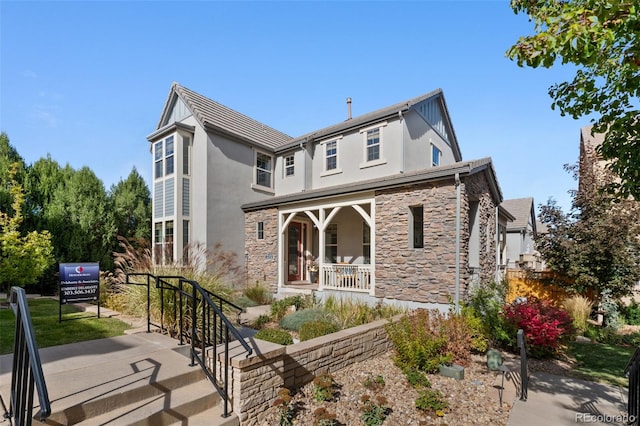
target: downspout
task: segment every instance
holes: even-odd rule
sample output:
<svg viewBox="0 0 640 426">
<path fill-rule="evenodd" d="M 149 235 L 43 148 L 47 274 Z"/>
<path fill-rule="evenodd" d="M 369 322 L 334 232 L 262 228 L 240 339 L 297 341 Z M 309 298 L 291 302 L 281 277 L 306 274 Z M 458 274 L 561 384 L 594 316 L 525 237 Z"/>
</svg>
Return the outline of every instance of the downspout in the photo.
<svg viewBox="0 0 640 426">
<path fill-rule="evenodd" d="M 495 234 L 495 269 L 494 278 L 496 282 L 499 282 L 500 254 L 501 249 L 500 248 L 500 244 L 499 221 L 499 208 L 497 205 L 495 208 L 495 226 L 494 230 Z"/>
<path fill-rule="evenodd" d="M 460 241 L 461 213 L 461 185 L 459 173 L 455 173 L 456 199 L 456 243 L 455 266 L 455 312 L 459 313 L 460 311 Z"/>
<path fill-rule="evenodd" d="M 307 157 L 307 152 L 304 145 L 302 141 L 298 144 L 302 152 L 303 158 L 303 165 L 302 169 L 303 173 L 303 191 L 306 191 L 307 187 L 306 177 L 307 169 L 306 171 L 307 164 L 306 155 Z"/>
<path fill-rule="evenodd" d="M 405 167 L 405 143 L 404 132 L 403 115 L 402 110 L 398 110 L 398 115 L 400 119 L 401 125 L 401 134 L 402 134 L 401 138 L 402 142 L 401 147 L 401 168 L 400 173 L 404 173 Z"/>
</svg>

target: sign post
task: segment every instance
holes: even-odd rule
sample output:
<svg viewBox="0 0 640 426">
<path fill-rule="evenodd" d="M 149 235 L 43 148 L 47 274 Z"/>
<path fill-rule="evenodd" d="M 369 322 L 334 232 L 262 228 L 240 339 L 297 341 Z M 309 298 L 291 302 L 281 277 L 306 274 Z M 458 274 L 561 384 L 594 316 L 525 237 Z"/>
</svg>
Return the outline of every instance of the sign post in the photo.
<svg viewBox="0 0 640 426">
<path fill-rule="evenodd" d="M 99 279 L 99 262 L 92 263 L 60 263 L 59 268 L 60 283 L 59 294 L 60 299 L 59 316 L 59 322 L 62 322 L 62 305 L 71 303 L 89 301 L 98 301 L 98 318 L 100 318 L 100 302 Z"/>
</svg>

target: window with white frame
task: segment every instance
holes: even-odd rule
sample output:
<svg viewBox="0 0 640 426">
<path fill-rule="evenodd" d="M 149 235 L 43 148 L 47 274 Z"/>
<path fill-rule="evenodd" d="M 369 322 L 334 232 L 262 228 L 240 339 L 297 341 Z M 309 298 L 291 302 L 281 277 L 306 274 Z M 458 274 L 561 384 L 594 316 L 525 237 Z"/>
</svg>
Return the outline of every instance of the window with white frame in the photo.
<svg viewBox="0 0 640 426">
<path fill-rule="evenodd" d="M 440 164 L 441 151 L 434 145 L 432 145 L 431 159 L 431 163 L 433 167 L 439 166 Z"/>
<path fill-rule="evenodd" d="M 170 175 L 174 173 L 174 136 L 171 136 L 165 139 L 165 175 Z"/>
<path fill-rule="evenodd" d="M 337 144 L 337 140 L 336 140 L 325 143 L 325 170 L 328 171 L 332 170 L 336 170 L 338 166 L 338 157 Z"/>
<path fill-rule="evenodd" d="M 256 151 L 256 163 L 255 184 L 261 186 L 271 188 L 272 186 L 272 177 L 273 157 L 265 153 Z"/>
<path fill-rule="evenodd" d="M 370 162 L 371 161 L 380 160 L 380 134 L 381 128 L 376 128 L 366 131 L 366 161 Z"/>
<path fill-rule="evenodd" d="M 337 263 L 338 261 L 337 249 L 338 243 L 337 224 L 329 224 L 325 230 L 325 262 L 330 263 Z"/>
<path fill-rule="evenodd" d="M 154 143 L 154 178 L 158 179 L 164 176 L 174 174 L 174 136 L 172 135 L 162 140 Z"/>
<path fill-rule="evenodd" d="M 289 155 L 285 157 L 285 177 L 293 176 L 295 171 L 294 167 L 295 163 L 294 159 L 294 155 Z"/>
</svg>

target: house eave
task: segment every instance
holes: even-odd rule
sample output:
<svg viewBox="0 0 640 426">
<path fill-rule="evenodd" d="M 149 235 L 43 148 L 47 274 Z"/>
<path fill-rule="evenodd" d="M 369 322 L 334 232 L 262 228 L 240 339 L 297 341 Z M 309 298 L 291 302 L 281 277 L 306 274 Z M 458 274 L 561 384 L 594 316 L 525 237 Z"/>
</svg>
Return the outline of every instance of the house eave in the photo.
<svg viewBox="0 0 640 426">
<path fill-rule="evenodd" d="M 244 212 L 249 212 L 295 203 L 370 191 L 390 189 L 418 184 L 453 179 L 457 173 L 462 177 L 481 171 L 479 164 L 490 164 L 491 160 L 487 158 L 473 162 L 467 162 L 454 166 L 430 169 L 412 173 L 398 174 L 382 178 L 346 185 L 336 186 L 280 196 L 265 200 L 245 204 L 241 206 Z"/>
<path fill-rule="evenodd" d="M 183 123 L 179 122 L 175 122 L 164 126 L 150 134 L 146 137 L 149 142 L 153 142 L 161 138 L 170 133 L 172 133 L 178 130 L 183 130 L 191 133 L 195 132 L 195 126 L 187 125 Z"/>
</svg>

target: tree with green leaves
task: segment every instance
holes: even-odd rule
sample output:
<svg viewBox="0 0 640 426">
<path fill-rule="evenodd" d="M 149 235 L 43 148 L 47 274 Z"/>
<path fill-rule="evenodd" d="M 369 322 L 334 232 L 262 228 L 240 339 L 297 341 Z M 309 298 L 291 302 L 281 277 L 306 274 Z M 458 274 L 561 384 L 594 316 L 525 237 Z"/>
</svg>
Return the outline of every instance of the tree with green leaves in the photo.
<svg viewBox="0 0 640 426">
<path fill-rule="evenodd" d="M 0 289 L 6 290 L 13 285 L 22 286 L 34 283 L 54 261 L 52 254 L 53 250 L 51 242 L 51 236 L 48 231 L 39 232 L 35 231 L 21 233 L 20 228 L 23 221 L 23 209 L 25 202 L 25 197 L 23 187 L 17 181 L 15 177 L 19 167 L 18 163 L 13 163 L 8 172 L 9 194 L 12 200 L 11 212 L 0 210 Z"/>
<path fill-rule="evenodd" d="M 13 214 L 12 207 L 13 200 L 10 194 L 10 189 L 12 182 L 9 175 L 13 167 L 15 167 L 14 179 L 19 183 L 23 183 L 26 172 L 26 166 L 24 160 L 10 143 L 8 135 L 3 131 L 0 135 L 0 211 Z"/>
<path fill-rule="evenodd" d="M 572 64 L 578 67 L 573 81 L 557 83 L 549 89 L 553 109 L 558 108 L 563 116 L 568 114 L 575 119 L 593 114 L 599 117 L 594 123 L 593 132 L 606 134 L 604 142 L 599 148 L 599 154 L 606 160 L 610 161 L 609 167 L 620 179 L 611 182 L 611 186 L 621 197 L 632 196 L 640 200 L 640 127 L 638 98 L 640 93 L 640 0 L 511 0 L 511 7 L 515 13 L 526 13 L 534 24 L 535 35 L 521 37 L 507 52 L 507 56 L 516 61 L 519 66 L 550 67 L 557 63 Z"/>
<path fill-rule="evenodd" d="M 617 199 L 611 194 L 599 189 L 615 181 L 614 175 L 609 170 L 597 168 L 589 169 L 583 167 L 580 173 L 580 189 L 573 192 L 571 212 L 565 213 L 552 199 L 545 205 L 540 206 L 539 220 L 547 226 L 548 232 L 536 234 L 536 246 L 550 269 L 563 274 L 572 279 L 571 283 L 558 283 L 574 292 L 581 294 L 592 290 L 596 295 L 608 294 L 615 298 L 629 294 L 640 278 L 640 209 L 636 201 L 628 199 Z M 577 177 L 578 173 L 578 166 L 564 166 Z"/>
<path fill-rule="evenodd" d="M 151 200 L 149 190 L 143 178 L 134 167 L 126 180 L 121 180 L 117 184 L 112 186 L 109 196 L 113 212 L 117 235 L 129 239 L 141 239 L 150 240 L 151 236 Z"/>
</svg>

